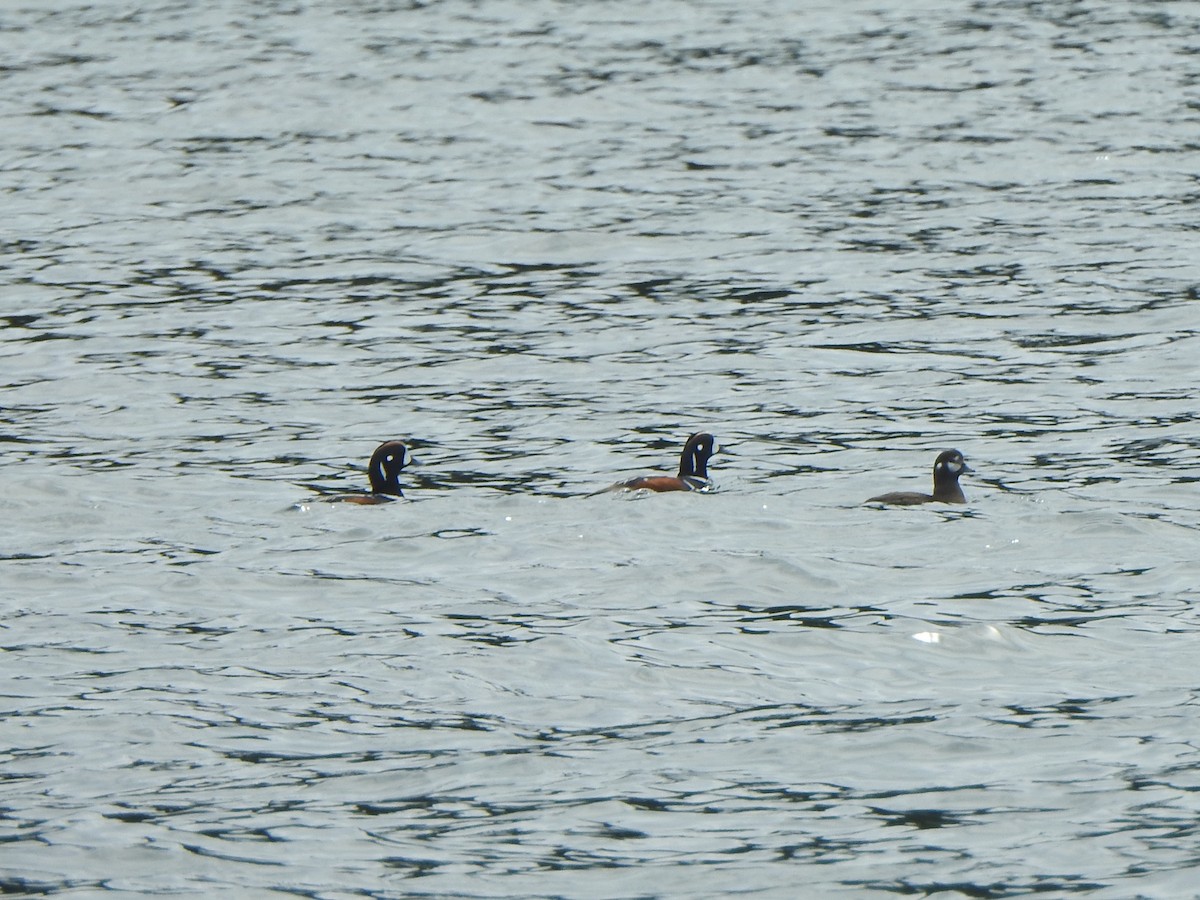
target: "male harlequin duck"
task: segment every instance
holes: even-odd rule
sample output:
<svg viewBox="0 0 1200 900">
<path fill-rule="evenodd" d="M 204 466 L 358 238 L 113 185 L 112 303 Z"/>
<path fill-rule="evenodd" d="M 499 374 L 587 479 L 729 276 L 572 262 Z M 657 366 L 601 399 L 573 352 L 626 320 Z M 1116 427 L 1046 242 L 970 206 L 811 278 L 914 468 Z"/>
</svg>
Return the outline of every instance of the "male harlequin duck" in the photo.
<svg viewBox="0 0 1200 900">
<path fill-rule="evenodd" d="M 646 490 L 657 492 L 704 490 L 712 486 L 707 473 L 707 465 L 710 457 L 720 449 L 713 436 L 707 433 L 696 433 L 689 437 L 682 452 L 678 476 L 643 476 L 613 485 L 605 491 L 623 491 Z"/>
<path fill-rule="evenodd" d="M 400 474 L 407 462 L 407 446 L 399 440 L 391 440 L 379 445 L 373 453 L 368 468 L 371 493 L 341 494 L 321 498 L 329 502 L 344 502 L 365 505 L 384 503 L 403 496 L 399 479 Z"/>
<path fill-rule="evenodd" d="M 866 503 L 879 503 L 893 505 L 916 505 L 933 502 L 963 504 L 967 500 L 957 480 L 962 473 L 972 471 L 966 464 L 963 456 L 958 450 L 948 450 L 938 454 L 933 471 L 934 489 L 932 495 L 915 492 L 893 492 L 870 498 Z"/>
</svg>

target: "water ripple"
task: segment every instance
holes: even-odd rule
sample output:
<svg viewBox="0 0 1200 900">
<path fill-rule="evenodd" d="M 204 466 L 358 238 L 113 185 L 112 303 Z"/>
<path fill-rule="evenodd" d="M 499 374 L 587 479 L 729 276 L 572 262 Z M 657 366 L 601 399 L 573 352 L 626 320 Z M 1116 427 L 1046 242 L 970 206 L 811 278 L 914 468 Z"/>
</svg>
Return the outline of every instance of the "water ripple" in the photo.
<svg viewBox="0 0 1200 900">
<path fill-rule="evenodd" d="M 6 892 L 49 896 L 95 892 L 413 896 L 775 896 L 798 875 L 812 892 L 1187 896 L 1193 890 L 1194 684 L 1196 484 L 1194 200 L 1197 109 L 1189 94 L 1197 19 L 1183 5 L 1100 9 L 1050 4 L 792 9 L 779 4 L 624 5 L 353 3 L 338 9 L 271 3 L 237 15 L 161 2 L 130 11 L 59 0 L 9 14 L 2 147 L 7 186 L 0 431 L 8 525 L 0 531 L 0 646 L 9 674 L 0 704 Z M 674 469 L 685 436 L 703 428 L 719 436 L 715 492 L 702 496 L 592 496 L 621 476 Z M 861 501 L 885 489 L 928 490 L 935 453 L 953 445 L 967 454 L 966 508 L 873 510 Z M 415 448 L 402 502 L 364 508 L 320 502 L 325 490 L 363 490 L 370 451 L 388 437 Z"/>
</svg>

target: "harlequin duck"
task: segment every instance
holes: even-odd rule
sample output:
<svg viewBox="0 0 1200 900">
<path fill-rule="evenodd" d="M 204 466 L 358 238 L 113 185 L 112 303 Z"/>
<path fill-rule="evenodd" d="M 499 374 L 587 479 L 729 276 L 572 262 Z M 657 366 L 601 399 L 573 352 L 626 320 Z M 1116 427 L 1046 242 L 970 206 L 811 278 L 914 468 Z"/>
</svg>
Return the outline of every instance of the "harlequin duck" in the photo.
<svg viewBox="0 0 1200 900">
<path fill-rule="evenodd" d="M 395 498 L 403 496 L 399 479 L 400 473 L 408 462 L 406 444 L 397 440 L 392 440 L 383 443 L 376 448 L 369 463 L 368 470 L 371 493 L 338 494 L 322 498 L 328 502 L 344 502 L 365 505 L 385 503 Z"/>
<path fill-rule="evenodd" d="M 643 476 L 613 485 L 605 491 L 623 491 L 646 490 L 657 492 L 704 490 L 711 487 L 707 472 L 707 465 L 710 457 L 720 450 L 713 436 L 707 433 L 697 433 L 690 436 L 684 447 L 677 476 Z"/>
<path fill-rule="evenodd" d="M 938 454 L 933 471 L 934 490 L 932 495 L 915 492 L 893 492 L 870 498 L 866 503 L 877 503 L 893 505 L 916 505 L 933 502 L 964 504 L 966 499 L 958 482 L 961 473 L 973 471 L 966 465 L 963 455 L 958 450 L 948 450 Z"/>
</svg>

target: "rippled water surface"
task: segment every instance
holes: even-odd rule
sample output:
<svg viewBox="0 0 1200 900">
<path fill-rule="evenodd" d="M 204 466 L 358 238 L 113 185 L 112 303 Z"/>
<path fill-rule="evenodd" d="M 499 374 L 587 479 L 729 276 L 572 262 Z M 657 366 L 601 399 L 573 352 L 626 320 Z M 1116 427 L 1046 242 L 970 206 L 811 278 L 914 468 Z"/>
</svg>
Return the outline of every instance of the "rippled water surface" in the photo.
<svg viewBox="0 0 1200 900">
<path fill-rule="evenodd" d="M 1190 3 L 958 3 L 606 2 L 78 3 L 49 0 L 0 8 L 3 199 L 0 592 L 0 891 L 21 895 L 401 897 L 1191 896 L 1200 861 L 1197 611 L 1200 108 L 1200 15 Z M 702 428 L 718 435 L 714 493 L 644 496 L 594 493 L 622 476 L 674 469 L 683 439 Z M 399 437 L 413 445 L 404 501 L 371 507 L 322 503 L 320 490 L 365 488 L 365 461 L 378 441 Z M 967 455 L 966 507 L 876 508 L 861 501 L 884 490 L 928 489 L 934 455 L 951 446 Z"/>
</svg>

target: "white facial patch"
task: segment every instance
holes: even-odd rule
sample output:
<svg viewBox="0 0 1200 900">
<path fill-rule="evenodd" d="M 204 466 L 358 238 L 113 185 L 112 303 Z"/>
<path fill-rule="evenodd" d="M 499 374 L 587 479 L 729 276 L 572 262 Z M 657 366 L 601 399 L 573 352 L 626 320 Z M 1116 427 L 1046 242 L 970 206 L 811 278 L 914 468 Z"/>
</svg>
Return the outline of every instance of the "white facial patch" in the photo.
<svg viewBox="0 0 1200 900">
<path fill-rule="evenodd" d="M 953 473 L 957 474 L 961 472 L 963 467 L 963 464 L 957 461 L 952 461 L 945 464 L 948 469 Z"/>
</svg>

